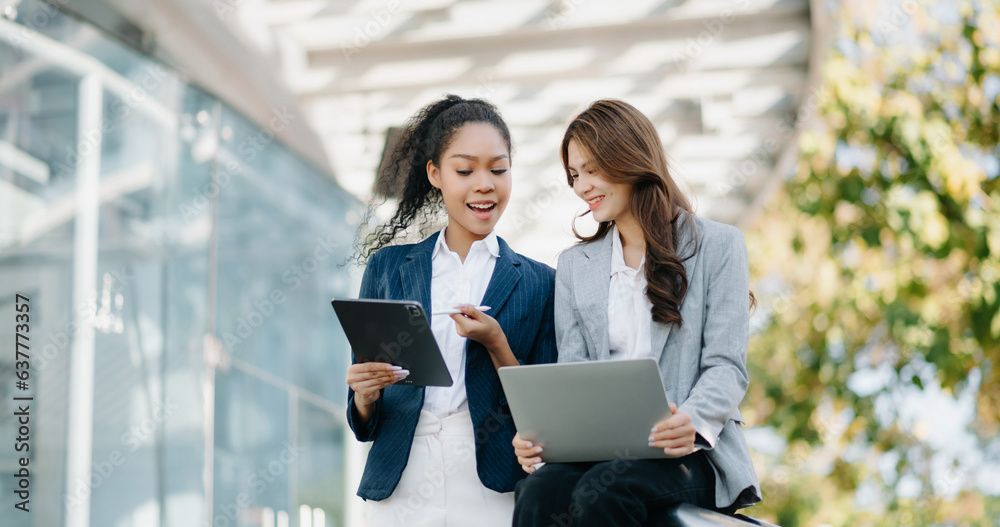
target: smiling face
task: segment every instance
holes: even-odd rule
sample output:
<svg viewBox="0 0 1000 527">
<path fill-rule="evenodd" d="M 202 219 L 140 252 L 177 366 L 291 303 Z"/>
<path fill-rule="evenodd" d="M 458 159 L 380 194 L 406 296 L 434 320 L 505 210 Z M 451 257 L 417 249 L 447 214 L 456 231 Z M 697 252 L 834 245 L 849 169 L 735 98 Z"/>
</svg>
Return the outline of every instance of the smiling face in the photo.
<svg viewBox="0 0 1000 527">
<path fill-rule="evenodd" d="M 629 208 L 629 202 L 631 195 L 631 186 L 626 184 L 612 183 L 601 177 L 599 169 L 589 153 L 575 140 L 571 139 L 567 146 L 567 168 L 569 172 L 574 192 L 588 204 L 595 220 L 599 222 L 613 221 L 617 222 L 630 221 L 632 217 Z"/>
<path fill-rule="evenodd" d="M 449 145 L 441 157 L 439 167 L 429 160 L 427 167 L 428 178 L 432 185 L 441 190 L 449 219 L 447 234 L 449 246 L 453 239 L 471 242 L 485 238 L 494 228 L 508 202 L 511 190 L 510 155 L 503 137 L 493 126 L 485 123 L 467 123 L 455 132 Z"/>
</svg>

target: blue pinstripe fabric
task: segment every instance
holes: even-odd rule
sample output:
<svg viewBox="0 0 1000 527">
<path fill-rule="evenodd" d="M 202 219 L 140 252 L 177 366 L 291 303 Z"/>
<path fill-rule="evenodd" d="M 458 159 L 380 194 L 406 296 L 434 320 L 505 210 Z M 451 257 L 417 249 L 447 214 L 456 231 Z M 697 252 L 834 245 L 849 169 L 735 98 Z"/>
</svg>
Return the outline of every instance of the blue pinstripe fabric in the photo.
<svg viewBox="0 0 1000 527">
<path fill-rule="evenodd" d="M 557 359 L 554 331 L 554 270 L 550 267 L 517 254 L 511 250 L 504 240 L 499 239 L 499 256 L 482 302 L 492 308 L 490 313 L 502 327 L 515 356 L 522 364 L 551 363 Z M 475 431 L 477 470 L 483 485 L 500 493 L 513 491 L 515 483 L 526 475 L 518 466 L 511 442 L 516 431 L 495 369 L 484 346 L 470 339 L 466 347 L 466 385 L 468 404 Z M 386 388 L 376 404 L 375 416 L 365 425 L 360 425 L 353 403 L 354 393 L 348 388 L 348 421 L 358 441 L 373 441 L 358 492 L 363 499 L 383 500 L 392 494 L 406 465 L 416 426 L 423 403 L 424 391 L 422 387 L 393 385 Z M 383 248 L 372 256 L 365 271 L 359 296 L 365 298 L 418 300 L 429 313 L 433 308 L 430 301 L 431 255 L 439 232 L 420 243 Z"/>
</svg>

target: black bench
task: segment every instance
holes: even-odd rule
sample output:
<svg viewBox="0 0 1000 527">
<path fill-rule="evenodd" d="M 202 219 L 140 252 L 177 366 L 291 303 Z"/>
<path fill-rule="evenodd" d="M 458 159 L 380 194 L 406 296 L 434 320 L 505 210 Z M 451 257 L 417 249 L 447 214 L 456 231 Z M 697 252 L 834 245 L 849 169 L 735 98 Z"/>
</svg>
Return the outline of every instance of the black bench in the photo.
<svg viewBox="0 0 1000 527">
<path fill-rule="evenodd" d="M 658 514 L 655 522 L 648 525 L 668 527 L 749 527 L 753 526 L 766 527 L 778 527 L 776 525 L 739 514 L 729 515 L 705 509 L 686 503 L 674 505 L 662 510 L 662 515 Z"/>
</svg>

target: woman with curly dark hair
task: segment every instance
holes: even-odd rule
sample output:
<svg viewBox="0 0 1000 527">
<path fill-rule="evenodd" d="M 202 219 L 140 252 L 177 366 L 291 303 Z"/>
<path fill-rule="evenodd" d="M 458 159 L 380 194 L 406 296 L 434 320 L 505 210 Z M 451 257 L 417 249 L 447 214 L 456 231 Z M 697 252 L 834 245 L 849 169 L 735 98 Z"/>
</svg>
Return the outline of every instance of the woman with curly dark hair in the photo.
<svg viewBox="0 0 1000 527">
<path fill-rule="evenodd" d="M 450 95 L 423 108 L 409 123 L 385 170 L 403 179 L 403 193 L 393 217 L 367 238 L 361 254 L 368 259 L 360 290 L 360 298 L 418 300 L 427 311 L 453 309 L 460 311 L 449 316 L 431 315 L 430 326 L 454 381 L 451 387 L 420 387 L 395 384 L 409 373 L 388 363 L 360 363 L 348 367 L 348 423 L 359 441 L 373 441 L 357 494 L 365 499 L 368 526 L 401 525 L 510 525 L 514 485 L 523 475 L 513 451 L 514 426 L 496 371 L 500 366 L 552 362 L 556 359 L 554 329 L 554 270 L 516 253 L 493 231 L 510 198 L 511 137 L 508 128 L 495 107 L 486 101 Z M 416 244 L 391 245 L 400 235 L 443 208 L 449 220 L 445 229 Z M 490 306 L 488 315 L 472 306 Z"/>
<path fill-rule="evenodd" d="M 747 250 L 742 234 L 737 228 L 696 217 L 669 173 L 665 152 L 653 124 L 633 106 L 618 100 L 599 100 L 574 119 L 564 135 L 561 152 L 568 184 L 587 205 L 599 227 L 594 236 L 578 236 L 582 240 L 559 257 L 556 282 L 556 335 L 560 362 L 654 357 L 666 390 L 672 414 L 653 426 L 648 439 L 649 449 L 661 449 L 669 459 L 633 459 L 624 467 L 613 462 L 541 464 L 544 447 L 515 436 L 513 443 L 523 469 L 532 475 L 518 484 L 514 526 L 559 525 L 642 525 L 667 505 L 685 502 L 728 512 L 760 501 L 760 490 L 744 437 L 738 407 L 749 383 L 745 365 L 749 332 L 749 310 L 755 299 L 749 289 Z"/>
</svg>

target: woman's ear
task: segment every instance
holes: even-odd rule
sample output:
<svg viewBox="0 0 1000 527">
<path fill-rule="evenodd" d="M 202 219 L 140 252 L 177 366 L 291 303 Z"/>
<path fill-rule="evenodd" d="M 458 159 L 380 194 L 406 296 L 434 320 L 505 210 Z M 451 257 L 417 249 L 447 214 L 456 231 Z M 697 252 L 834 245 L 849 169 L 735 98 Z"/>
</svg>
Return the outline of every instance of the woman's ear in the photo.
<svg viewBox="0 0 1000 527">
<path fill-rule="evenodd" d="M 436 188 L 441 189 L 441 178 L 440 169 L 434 164 L 432 159 L 427 162 L 426 168 L 427 176 L 430 183 Z"/>
</svg>

